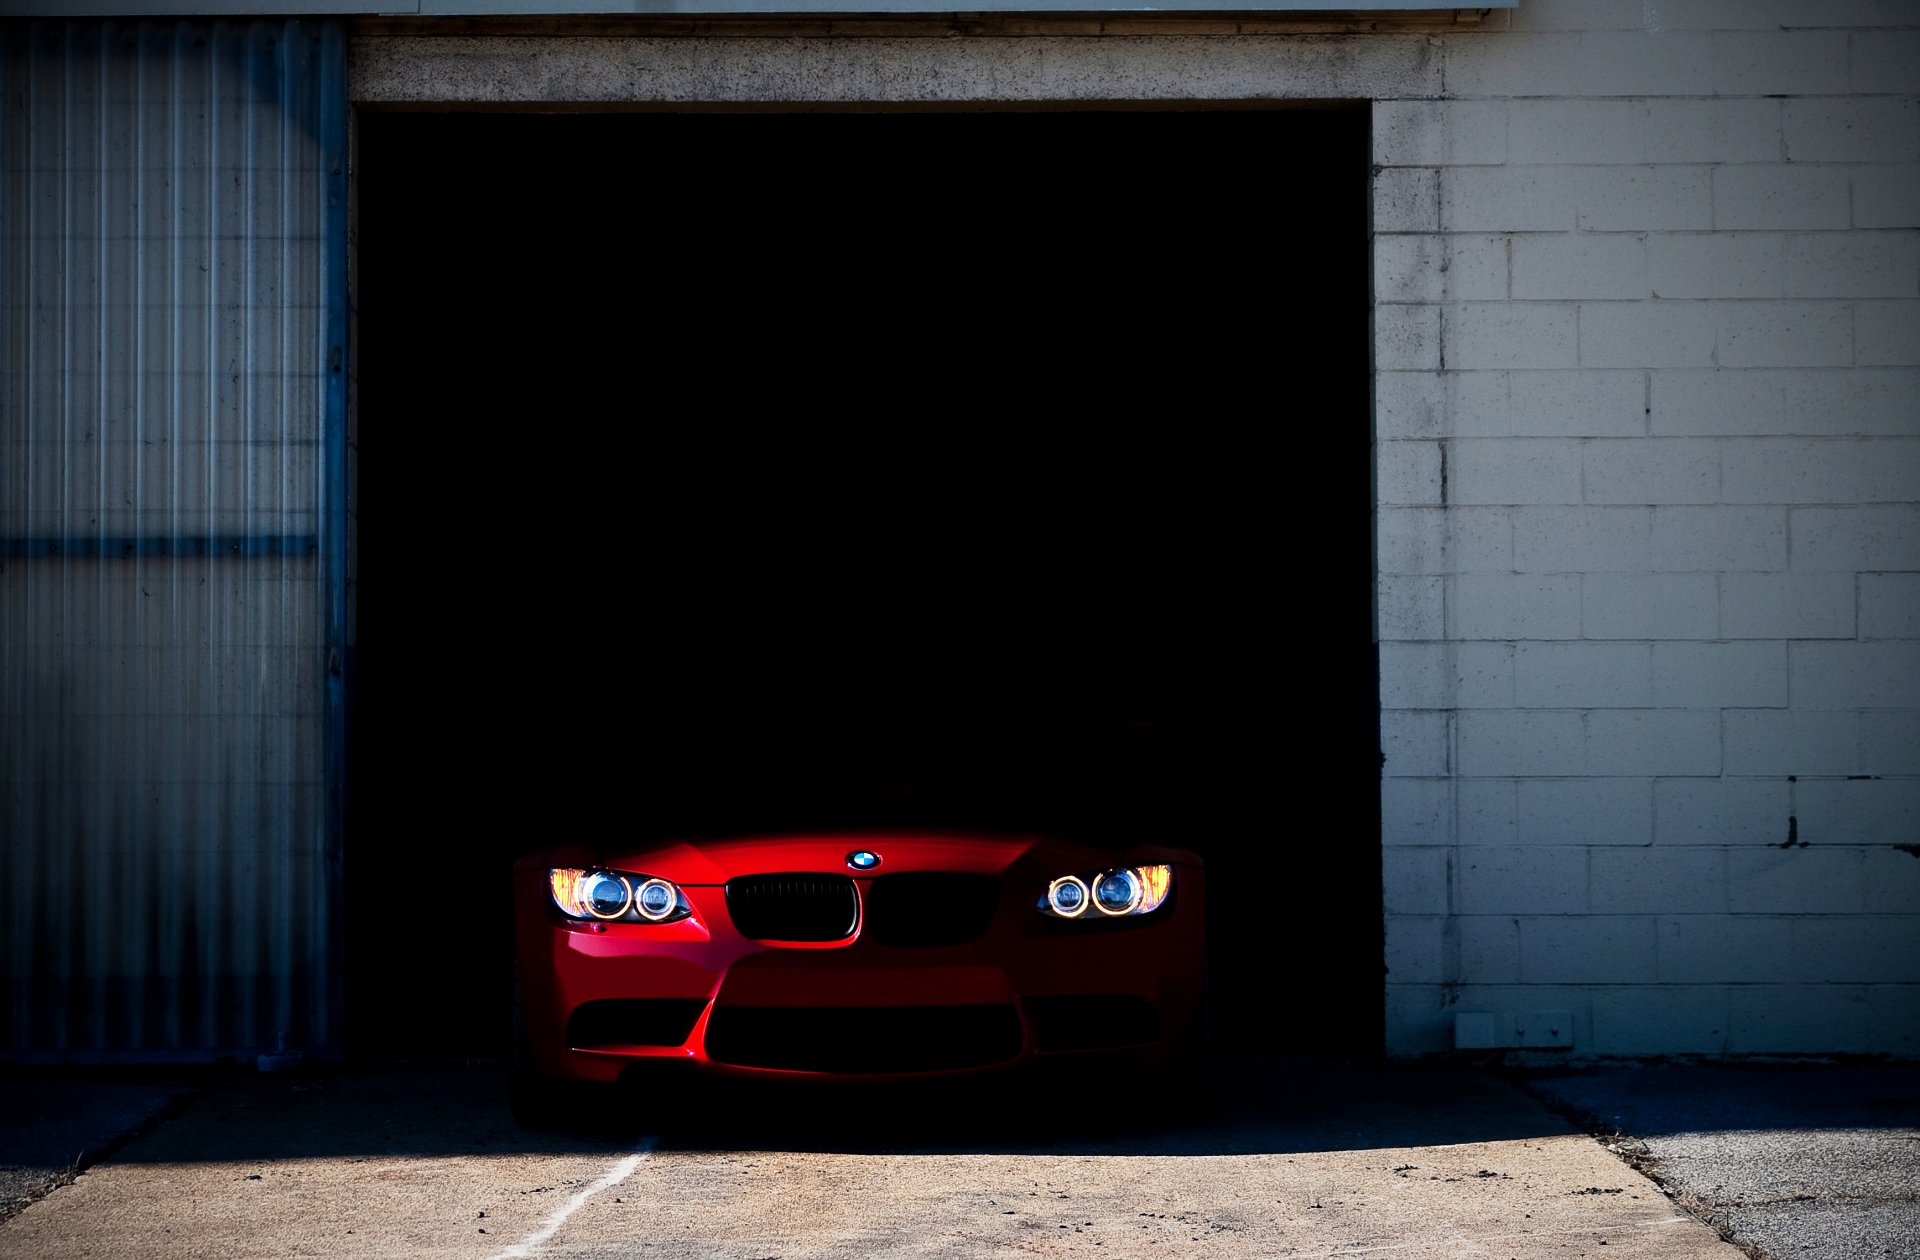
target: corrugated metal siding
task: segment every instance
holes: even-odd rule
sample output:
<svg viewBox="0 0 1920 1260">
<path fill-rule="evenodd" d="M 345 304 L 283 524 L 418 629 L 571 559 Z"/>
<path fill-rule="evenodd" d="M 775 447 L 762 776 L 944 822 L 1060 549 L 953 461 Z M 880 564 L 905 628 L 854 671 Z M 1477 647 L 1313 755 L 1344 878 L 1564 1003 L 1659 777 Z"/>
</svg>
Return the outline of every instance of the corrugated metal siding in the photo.
<svg viewBox="0 0 1920 1260">
<path fill-rule="evenodd" d="M 190 1058 L 337 1043 L 338 632 L 341 601 L 345 91 L 343 30 L 319 21 L 9 23 L 0 26 L 0 592 L 0 818 L 5 991 L 0 1054 L 17 1059 Z"/>
</svg>

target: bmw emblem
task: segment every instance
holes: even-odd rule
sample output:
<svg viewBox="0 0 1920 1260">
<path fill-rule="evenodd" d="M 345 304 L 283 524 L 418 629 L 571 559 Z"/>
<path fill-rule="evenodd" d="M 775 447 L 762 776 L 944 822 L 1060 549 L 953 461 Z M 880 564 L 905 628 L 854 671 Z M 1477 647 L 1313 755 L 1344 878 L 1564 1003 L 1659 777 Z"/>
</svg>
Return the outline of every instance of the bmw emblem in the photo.
<svg viewBox="0 0 1920 1260">
<path fill-rule="evenodd" d="M 881 860 L 880 856 L 872 851 L 863 849 L 850 852 L 846 858 L 847 865 L 855 870 L 862 871 L 872 870 L 880 864 Z"/>
</svg>

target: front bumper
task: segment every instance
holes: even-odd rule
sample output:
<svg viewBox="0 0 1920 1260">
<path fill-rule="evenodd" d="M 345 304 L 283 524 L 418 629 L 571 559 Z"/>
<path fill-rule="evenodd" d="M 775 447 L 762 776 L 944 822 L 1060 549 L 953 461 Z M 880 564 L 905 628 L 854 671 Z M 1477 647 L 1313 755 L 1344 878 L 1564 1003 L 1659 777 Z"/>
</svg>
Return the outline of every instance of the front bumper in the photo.
<svg viewBox="0 0 1920 1260">
<path fill-rule="evenodd" d="M 1148 1065 L 1183 1053 L 1198 1034 L 1204 964 L 1201 870 L 1179 871 L 1175 894 L 1161 910 L 1136 919 L 1067 923 L 1038 914 L 1024 889 L 1007 887 L 983 933 L 963 944 L 923 946 L 883 943 L 861 928 L 845 941 L 780 945 L 751 940 L 735 931 L 720 886 L 683 886 L 694 916 L 671 924 L 579 924 L 553 913 L 539 874 L 523 872 L 516 886 L 525 1065 L 539 1077 L 610 1082 L 637 1068 L 679 1063 L 719 1075 L 745 1077 L 872 1077 L 933 1076 L 1009 1069 L 1044 1060 L 1090 1055 L 1123 1056 Z M 864 906 L 872 881 L 855 880 Z"/>
</svg>

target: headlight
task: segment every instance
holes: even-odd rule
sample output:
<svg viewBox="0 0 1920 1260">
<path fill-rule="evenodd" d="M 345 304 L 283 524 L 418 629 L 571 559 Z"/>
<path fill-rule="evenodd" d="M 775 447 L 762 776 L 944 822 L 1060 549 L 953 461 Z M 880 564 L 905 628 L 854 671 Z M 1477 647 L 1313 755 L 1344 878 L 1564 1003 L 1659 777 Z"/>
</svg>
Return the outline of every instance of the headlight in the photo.
<svg viewBox="0 0 1920 1260">
<path fill-rule="evenodd" d="M 1053 917 L 1072 919 L 1116 918 L 1151 913 L 1164 903 L 1171 890 L 1172 870 L 1170 865 L 1158 864 L 1065 875 L 1052 881 L 1036 908 Z"/>
<path fill-rule="evenodd" d="M 549 871 L 549 886 L 554 905 L 569 918 L 613 922 L 669 922 L 690 916 L 692 910 L 681 890 L 670 882 L 641 874 L 601 869 L 554 868 Z"/>
</svg>

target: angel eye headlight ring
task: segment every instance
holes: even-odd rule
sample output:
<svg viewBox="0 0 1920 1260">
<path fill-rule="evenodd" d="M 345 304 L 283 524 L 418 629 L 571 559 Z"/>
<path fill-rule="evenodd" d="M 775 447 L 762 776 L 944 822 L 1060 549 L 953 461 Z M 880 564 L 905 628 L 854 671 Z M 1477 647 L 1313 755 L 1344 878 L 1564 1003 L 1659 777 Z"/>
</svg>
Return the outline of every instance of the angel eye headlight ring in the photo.
<svg viewBox="0 0 1920 1260">
<path fill-rule="evenodd" d="M 1046 901 L 1056 915 L 1066 918 L 1075 918 L 1084 913 L 1089 899 L 1087 885 L 1076 876 L 1068 875 L 1054 880 L 1047 890 Z"/>
</svg>

